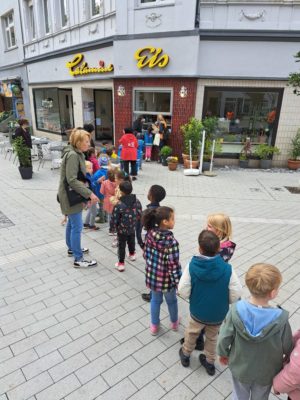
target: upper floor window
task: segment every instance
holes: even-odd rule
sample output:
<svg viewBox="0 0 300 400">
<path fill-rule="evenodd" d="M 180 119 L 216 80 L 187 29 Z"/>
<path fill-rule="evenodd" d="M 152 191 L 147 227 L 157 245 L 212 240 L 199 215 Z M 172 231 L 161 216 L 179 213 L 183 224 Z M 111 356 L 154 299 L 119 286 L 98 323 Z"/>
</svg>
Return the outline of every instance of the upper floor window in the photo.
<svg viewBox="0 0 300 400">
<path fill-rule="evenodd" d="M 174 3 L 174 0 L 140 0 L 140 4 L 142 5 L 146 4 L 145 5 L 149 4 L 149 5 L 153 4 L 154 6 L 157 5 L 161 5 L 166 4 L 170 5 L 170 4 Z"/>
<path fill-rule="evenodd" d="M 103 0 L 91 0 L 91 16 L 99 15 L 101 11 L 102 1 Z"/>
<path fill-rule="evenodd" d="M 3 15 L 4 28 L 5 32 L 6 44 L 7 49 L 9 49 L 15 47 L 16 45 L 15 31 L 14 24 L 13 12 L 12 11 L 4 16 Z"/>
<path fill-rule="evenodd" d="M 49 12 L 49 0 L 43 0 L 43 8 L 44 14 L 45 32 L 46 34 L 50 33 L 50 29 Z"/>
<path fill-rule="evenodd" d="M 33 0 L 28 0 L 27 3 L 27 12 L 28 16 L 29 28 L 30 39 L 32 40 L 36 38 L 36 29 L 34 9 Z"/>
<path fill-rule="evenodd" d="M 61 26 L 62 28 L 66 26 L 68 21 L 67 10 L 67 0 L 60 0 L 60 6 L 61 22 Z"/>
</svg>

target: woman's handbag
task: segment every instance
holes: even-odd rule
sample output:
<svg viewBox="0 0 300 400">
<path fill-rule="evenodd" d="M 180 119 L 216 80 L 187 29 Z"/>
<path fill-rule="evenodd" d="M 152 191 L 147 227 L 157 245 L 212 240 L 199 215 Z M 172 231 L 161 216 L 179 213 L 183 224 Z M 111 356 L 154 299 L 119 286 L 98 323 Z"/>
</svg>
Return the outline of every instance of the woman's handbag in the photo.
<svg viewBox="0 0 300 400">
<path fill-rule="evenodd" d="M 64 184 L 67 195 L 69 203 L 69 204 L 71 207 L 76 205 L 80 203 L 87 202 L 87 201 L 88 200 L 78 193 L 73 189 L 71 187 L 68 183 L 66 178 L 65 177 Z M 78 180 L 80 180 L 79 177 Z"/>
<path fill-rule="evenodd" d="M 154 137 L 153 144 L 155 146 L 159 146 L 160 142 L 160 133 L 156 133 Z"/>
</svg>

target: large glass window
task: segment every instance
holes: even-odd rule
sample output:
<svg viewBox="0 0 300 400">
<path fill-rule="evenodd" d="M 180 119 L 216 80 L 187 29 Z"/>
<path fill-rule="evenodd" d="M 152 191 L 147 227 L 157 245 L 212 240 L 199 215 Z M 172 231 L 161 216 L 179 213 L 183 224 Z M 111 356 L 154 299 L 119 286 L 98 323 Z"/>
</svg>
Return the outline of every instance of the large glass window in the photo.
<svg viewBox="0 0 300 400">
<path fill-rule="evenodd" d="M 243 143 L 248 136 L 253 144 L 263 143 L 274 144 L 275 142 L 276 134 L 280 111 L 282 94 L 282 90 L 268 89 L 236 88 L 206 88 L 204 98 L 203 117 L 210 116 L 215 116 L 219 118 L 218 129 L 216 133 L 223 143 Z M 234 152 L 234 146 L 225 146 L 222 152 Z"/>
<path fill-rule="evenodd" d="M 157 116 L 162 113 L 169 127 L 171 127 L 172 113 L 172 91 L 165 89 L 146 89 L 134 89 L 134 111 L 133 120 L 135 120 L 142 115 L 145 119 L 145 126 L 149 123 L 153 123 L 157 121 Z"/>
<path fill-rule="evenodd" d="M 65 131 L 74 127 L 73 107 L 72 94 L 72 89 L 44 88 L 42 89 L 33 89 L 36 121 L 36 125 L 37 129 L 44 130 L 60 134 L 65 132 Z"/>
<path fill-rule="evenodd" d="M 16 46 L 15 32 L 14 27 L 14 23 L 13 12 L 11 12 L 9 13 L 3 17 L 4 27 L 5 32 L 6 44 L 7 49 L 9 49 L 15 46 Z"/>
</svg>

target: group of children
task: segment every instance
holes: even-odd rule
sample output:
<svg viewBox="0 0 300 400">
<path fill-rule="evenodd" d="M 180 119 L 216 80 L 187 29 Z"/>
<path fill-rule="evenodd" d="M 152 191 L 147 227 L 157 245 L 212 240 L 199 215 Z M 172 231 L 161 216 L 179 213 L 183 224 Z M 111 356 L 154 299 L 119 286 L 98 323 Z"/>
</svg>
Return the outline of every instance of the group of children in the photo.
<svg viewBox="0 0 300 400">
<path fill-rule="evenodd" d="M 300 400 L 300 330 L 295 334 L 293 339 L 288 319 L 288 312 L 280 308 L 273 307 L 268 303 L 276 298 L 282 279 L 280 272 L 275 266 L 262 263 L 253 265 L 246 273 L 245 282 L 250 294 L 249 300 L 242 299 L 242 287 L 238 277 L 229 262 L 237 246 L 231 241 L 232 231 L 231 220 L 224 214 L 213 214 L 208 216 L 205 229 L 200 232 L 198 239 L 198 254 L 193 256 L 182 273 L 179 257 L 179 244 L 172 231 L 175 224 L 175 214 L 172 208 L 159 205 L 166 195 L 165 189 L 159 185 L 153 185 L 148 192 L 149 203 L 145 212 L 133 191 L 131 180 L 123 171 L 111 169 L 96 182 L 101 183 L 100 192 L 104 197 L 104 209 L 107 213 L 109 222 L 109 233 L 116 236 L 118 251 L 117 269 L 122 273 L 125 269 L 126 243 L 129 251 L 128 259 L 132 261 L 136 260 L 135 238 L 143 251 L 143 255 L 146 264 L 145 273 L 146 286 L 151 292 L 142 294 L 143 299 L 150 302 L 150 334 L 155 335 L 159 334 L 160 326 L 160 308 L 164 298 L 168 306 L 171 330 L 178 331 L 179 321 L 177 295 L 189 300 L 190 316 L 179 353 L 181 364 L 187 368 L 190 364 L 190 358 L 195 348 L 200 350 L 199 361 L 209 375 L 215 375 L 215 362 L 218 355 L 221 364 L 228 365 L 232 374 L 233 386 L 233 400 L 267 400 L 273 384 L 275 393 L 288 393 L 290 400 Z M 94 213 L 91 209 L 89 224 L 93 223 L 92 217 Z"/>
</svg>

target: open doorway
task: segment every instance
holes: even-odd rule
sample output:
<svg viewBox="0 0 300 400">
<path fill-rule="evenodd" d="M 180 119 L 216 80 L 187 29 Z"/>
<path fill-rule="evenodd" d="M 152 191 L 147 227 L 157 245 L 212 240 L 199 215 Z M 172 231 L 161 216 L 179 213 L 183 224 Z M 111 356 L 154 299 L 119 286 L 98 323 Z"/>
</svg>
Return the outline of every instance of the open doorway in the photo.
<svg viewBox="0 0 300 400">
<path fill-rule="evenodd" d="M 106 89 L 94 89 L 95 119 L 95 136 L 96 140 L 104 140 L 113 141 L 113 109 L 112 94 L 112 90 Z"/>
</svg>

